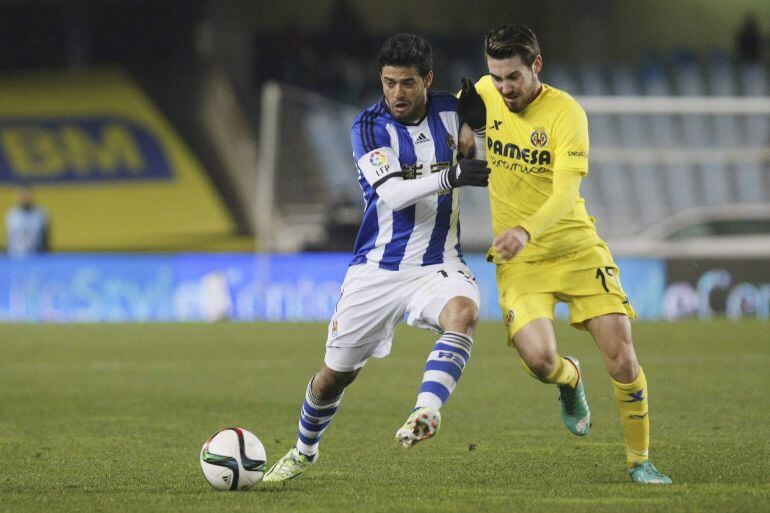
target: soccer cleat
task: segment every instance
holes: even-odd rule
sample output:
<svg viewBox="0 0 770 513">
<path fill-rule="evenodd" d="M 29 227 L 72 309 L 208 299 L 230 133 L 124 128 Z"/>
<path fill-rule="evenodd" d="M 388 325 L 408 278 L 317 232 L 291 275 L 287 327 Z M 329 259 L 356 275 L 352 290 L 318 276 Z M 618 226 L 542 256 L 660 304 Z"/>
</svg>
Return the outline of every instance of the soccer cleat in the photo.
<svg viewBox="0 0 770 513">
<path fill-rule="evenodd" d="M 279 460 L 268 470 L 263 479 L 264 482 L 277 482 L 284 481 L 295 478 L 301 474 L 317 461 L 318 454 L 315 455 L 312 460 L 300 453 L 296 447 L 290 450 L 286 455 Z"/>
<path fill-rule="evenodd" d="M 429 439 L 435 435 L 441 423 L 441 417 L 440 413 L 437 409 L 428 407 L 420 407 L 413 411 L 404 424 L 397 432 L 395 438 L 403 447 L 410 447 L 418 442 Z"/>
<path fill-rule="evenodd" d="M 634 463 L 632 468 L 629 470 L 629 474 L 633 482 L 640 484 L 672 484 L 671 478 L 662 473 L 653 465 L 651 461 L 648 460 L 641 463 Z"/>
<path fill-rule="evenodd" d="M 590 417 L 590 410 L 585 396 L 585 392 L 579 362 L 575 357 L 565 356 L 565 358 L 575 366 L 578 374 L 578 382 L 574 390 L 569 384 L 563 385 L 557 385 L 560 392 L 559 399 L 561 406 L 561 415 L 564 423 L 570 432 L 578 436 L 585 436 L 588 432 L 591 426 Z"/>
</svg>

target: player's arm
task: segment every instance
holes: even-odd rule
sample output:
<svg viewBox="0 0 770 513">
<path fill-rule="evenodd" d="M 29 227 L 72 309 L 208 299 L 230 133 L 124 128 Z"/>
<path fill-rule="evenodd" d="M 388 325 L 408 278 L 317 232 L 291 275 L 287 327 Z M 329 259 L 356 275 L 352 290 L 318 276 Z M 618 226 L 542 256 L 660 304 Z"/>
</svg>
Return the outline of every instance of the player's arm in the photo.
<svg viewBox="0 0 770 513">
<path fill-rule="evenodd" d="M 553 193 L 534 214 L 517 226 L 504 232 L 494 240 L 494 245 L 498 255 L 504 260 L 512 258 L 532 239 L 537 237 L 570 212 L 579 196 L 579 188 L 584 174 L 571 170 L 564 170 L 558 173 L 554 173 Z"/>
<path fill-rule="evenodd" d="M 384 128 L 370 124 L 364 127 L 358 119 L 351 131 L 351 138 L 358 171 L 386 205 L 393 210 L 400 210 L 431 194 L 461 186 L 487 186 L 490 171 L 485 161 L 475 160 L 467 160 L 462 163 L 418 179 L 404 181 L 404 174 L 395 151 L 390 146 L 389 136 Z"/>
<path fill-rule="evenodd" d="M 460 154 L 465 158 L 475 158 L 475 143 L 474 134 L 471 128 L 467 124 L 463 123 L 460 128 L 459 133 L 459 141 L 458 145 Z"/>
<path fill-rule="evenodd" d="M 486 147 L 485 148 L 486 112 L 486 107 L 481 97 L 478 93 L 473 83 L 470 79 L 462 78 L 462 87 L 458 99 L 457 111 L 461 121 L 461 128 L 460 133 L 461 147 L 466 155 L 471 155 L 470 148 L 473 148 L 473 157 L 479 159 L 485 159 Z"/>
<path fill-rule="evenodd" d="M 502 259 L 512 259 L 530 240 L 538 237 L 572 210 L 579 196 L 579 190 L 582 179 L 587 173 L 588 139 L 587 117 L 579 106 L 575 105 L 555 127 L 557 139 L 553 180 L 553 190 L 551 195 L 535 213 L 517 226 L 503 233 L 495 239 L 494 246 Z"/>
<path fill-rule="evenodd" d="M 533 215 L 520 224 L 526 230 L 531 238 L 536 238 L 569 213 L 573 208 L 579 196 L 579 188 L 584 175 L 580 172 L 567 169 L 554 174 L 552 194 Z"/>
<path fill-rule="evenodd" d="M 388 147 L 382 147 L 363 156 L 357 163 L 360 172 L 385 204 L 394 211 L 402 209 L 429 195 L 461 186 L 487 186 L 490 171 L 485 160 L 464 160 L 454 166 L 418 179 L 408 180 L 403 179 L 403 174 L 394 151 Z"/>
<path fill-rule="evenodd" d="M 524 221 L 518 226 L 506 231 L 496 238 L 494 243 L 498 254 L 502 259 L 509 259 L 516 255 L 530 240 L 536 238 L 546 230 L 565 216 L 570 212 L 579 196 L 579 188 L 584 174 L 571 170 L 565 170 L 554 174 L 553 193 L 534 214 Z"/>
</svg>

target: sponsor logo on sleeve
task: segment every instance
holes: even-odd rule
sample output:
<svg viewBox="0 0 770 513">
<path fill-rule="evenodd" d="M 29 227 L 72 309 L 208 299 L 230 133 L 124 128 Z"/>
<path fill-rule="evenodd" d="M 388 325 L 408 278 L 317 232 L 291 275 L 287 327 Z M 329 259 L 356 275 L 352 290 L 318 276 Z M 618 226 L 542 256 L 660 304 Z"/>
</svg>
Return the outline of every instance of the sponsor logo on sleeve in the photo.
<svg viewBox="0 0 770 513">
<path fill-rule="evenodd" d="M 381 176 L 387 173 L 390 167 L 390 165 L 387 156 L 383 153 L 377 150 L 376 150 L 369 154 L 369 162 L 372 167 L 376 168 L 376 175 Z"/>
</svg>

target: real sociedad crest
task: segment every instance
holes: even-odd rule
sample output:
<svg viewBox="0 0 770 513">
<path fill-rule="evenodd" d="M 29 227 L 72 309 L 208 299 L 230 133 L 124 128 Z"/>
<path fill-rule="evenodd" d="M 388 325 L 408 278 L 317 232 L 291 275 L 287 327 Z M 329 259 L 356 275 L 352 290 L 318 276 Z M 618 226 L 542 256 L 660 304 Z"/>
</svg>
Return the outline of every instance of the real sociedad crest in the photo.
<svg viewBox="0 0 770 513">
<path fill-rule="evenodd" d="M 548 136 L 543 128 L 538 128 L 533 131 L 531 135 L 530 140 L 533 146 L 538 147 L 543 147 L 547 145 L 548 141 Z"/>
<path fill-rule="evenodd" d="M 457 146 L 455 141 L 452 135 L 451 134 L 447 134 L 446 139 L 447 144 L 449 148 L 453 151 L 457 149 Z"/>
</svg>

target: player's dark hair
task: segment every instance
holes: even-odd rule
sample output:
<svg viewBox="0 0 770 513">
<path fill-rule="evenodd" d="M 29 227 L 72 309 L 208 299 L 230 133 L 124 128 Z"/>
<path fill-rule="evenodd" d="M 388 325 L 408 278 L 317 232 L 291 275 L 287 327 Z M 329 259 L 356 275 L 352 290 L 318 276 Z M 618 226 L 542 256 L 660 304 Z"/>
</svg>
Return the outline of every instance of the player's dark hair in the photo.
<svg viewBox="0 0 770 513">
<path fill-rule="evenodd" d="M 417 35 L 405 33 L 399 33 L 386 40 L 382 46 L 378 57 L 379 71 L 385 66 L 408 67 L 414 67 L 423 78 L 432 70 L 433 64 L 431 47 L 425 39 Z"/>
<path fill-rule="evenodd" d="M 508 24 L 493 29 L 488 32 L 485 37 L 485 51 L 486 55 L 494 59 L 505 59 L 518 55 L 522 61 L 526 66 L 530 66 L 534 63 L 535 59 L 540 53 L 540 48 L 539 43 L 535 34 L 529 27 L 521 24 L 516 25 L 512 24 Z"/>
</svg>

